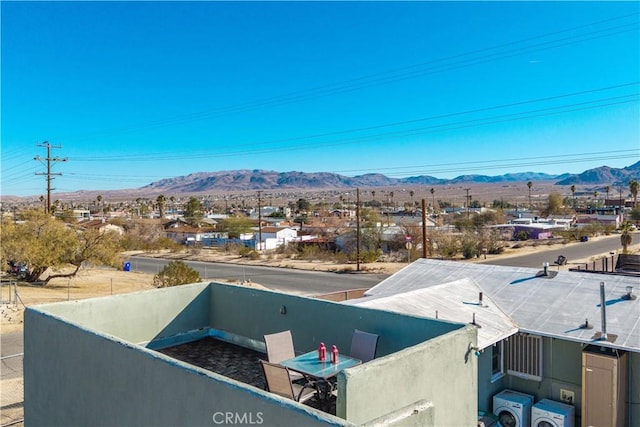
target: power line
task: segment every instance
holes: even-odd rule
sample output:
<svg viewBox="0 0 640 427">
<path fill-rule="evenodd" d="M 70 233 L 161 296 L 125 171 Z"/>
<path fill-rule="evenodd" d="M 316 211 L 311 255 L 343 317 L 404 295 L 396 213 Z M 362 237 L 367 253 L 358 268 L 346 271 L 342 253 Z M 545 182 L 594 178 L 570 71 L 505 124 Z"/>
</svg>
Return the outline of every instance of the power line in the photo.
<svg viewBox="0 0 640 427">
<path fill-rule="evenodd" d="M 325 141 L 313 142 L 293 146 L 262 148 L 269 143 L 262 142 L 244 145 L 249 146 L 260 145 L 260 149 L 207 154 L 200 153 L 196 154 L 180 155 L 175 153 L 166 155 L 149 153 L 138 155 L 130 154 L 126 155 L 94 157 L 85 158 L 81 157 L 73 158 L 79 162 L 105 162 L 125 160 L 139 162 L 170 160 L 183 160 L 197 158 L 216 158 L 241 156 L 289 151 L 297 151 L 320 146 L 324 148 L 331 146 L 344 145 L 392 137 L 422 135 L 424 134 L 462 129 L 474 126 L 484 126 L 494 124 L 567 113 L 584 110 L 607 107 L 615 105 L 638 102 L 638 92 L 618 96 L 602 98 L 586 101 L 513 113 L 491 116 L 402 130 Z M 441 117 L 452 117 L 470 113 L 468 112 L 441 115 L 409 121 L 398 122 L 400 125 L 420 121 L 434 120 Z M 372 129 L 397 126 L 394 124 L 376 126 L 362 129 Z M 354 133 L 359 130 L 355 129 L 336 133 L 330 133 L 326 135 L 336 135 L 342 133 Z M 502 107 L 489 107 L 475 111 L 488 111 Z M 297 140 L 318 138 L 313 135 L 309 137 L 298 137 Z M 514 105 L 522 105 L 530 102 L 524 101 Z M 598 103 L 600 105 L 589 105 Z"/>
<path fill-rule="evenodd" d="M 332 173 L 353 175 L 374 172 L 383 173 L 387 176 L 429 175 L 441 173 L 462 172 L 468 172 L 478 170 L 484 170 L 526 167 L 553 164 L 571 164 L 607 160 L 640 158 L 640 148 L 631 150 L 618 150 L 602 152 L 564 154 L 562 159 L 553 160 L 547 156 L 531 157 L 515 159 L 497 159 L 491 160 L 421 165 L 404 166 L 368 169 L 355 169 L 326 171 Z M 112 175 L 104 174 L 98 175 L 75 173 L 66 173 L 67 180 L 74 180 L 82 182 L 89 181 L 103 181 L 107 179 L 114 182 L 136 182 L 142 179 L 164 179 L 166 175 L 151 176 L 147 175 Z"/>
<path fill-rule="evenodd" d="M 75 135 L 66 135 L 66 139 L 118 133 L 126 133 L 139 130 L 179 124 L 195 120 L 208 119 L 229 114 L 235 114 L 267 107 L 277 106 L 344 93 L 430 74 L 443 72 L 520 55 L 551 49 L 581 42 L 637 30 L 638 25 L 636 21 L 610 27 L 521 47 L 501 52 L 488 54 L 488 52 L 585 28 L 629 18 L 639 14 L 634 13 L 606 19 L 566 29 L 527 38 L 490 47 L 450 56 L 388 71 L 355 78 L 335 83 L 241 104 L 210 109 L 164 119 L 154 120 L 143 124 Z M 471 58 L 451 63 L 447 62 L 470 56 Z M 442 62 L 445 65 L 434 65 Z M 472 57 L 479 54 L 483 56 Z"/>
</svg>

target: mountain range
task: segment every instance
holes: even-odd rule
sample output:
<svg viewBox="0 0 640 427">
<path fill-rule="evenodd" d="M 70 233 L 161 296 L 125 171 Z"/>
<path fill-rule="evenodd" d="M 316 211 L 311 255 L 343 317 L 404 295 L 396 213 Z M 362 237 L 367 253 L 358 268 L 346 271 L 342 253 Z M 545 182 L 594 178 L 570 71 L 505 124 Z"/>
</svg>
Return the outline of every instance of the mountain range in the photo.
<svg viewBox="0 0 640 427">
<path fill-rule="evenodd" d="M 242 170 L 211 172 L 200 172 L 172 178 L 168 178 L 153 182 L 139 189 L 151 192 L 182 193 L 195 193 L 214 190 L 231 191 L 284 189 L 332 189 L 362 187 L 387 187 L 403 185 L 432 185 L 478 183 L 496 183 L 536 181 L 553 181 L 557 185 L 598 185 L 627 186 L 630 179 L 640 179 L 640 160 L 633 165 L 623 168 L 613 168 L 604 166 L 588 170 L 578 174 L 569 174 L 553 175 L 532 172 L 512 173 L 497 176 L 477 175 L 464 175 L 451 179 L 443 179 L 425 175 L 402 178 L 391 178 L 381 174 L 372 173 L 352 177 L 326 172 L 308 173 L 295 171 L 283 172 L 260 170 Z"/>
</svg>

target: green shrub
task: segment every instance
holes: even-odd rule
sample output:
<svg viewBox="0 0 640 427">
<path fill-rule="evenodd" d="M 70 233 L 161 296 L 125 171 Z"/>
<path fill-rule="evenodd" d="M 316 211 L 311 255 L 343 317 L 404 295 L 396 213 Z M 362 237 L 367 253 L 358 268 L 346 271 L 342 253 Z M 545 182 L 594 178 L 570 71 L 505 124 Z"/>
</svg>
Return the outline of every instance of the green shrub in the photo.
<svg viewBox="0 0 640 427">
<path fill-rule="evenodd" d="M 248 258 L 252 260 L 256 260 L 260 258 L 260 254 L 258 252 L 251 248 L 243 246 L 239 251 L 239 255 L 244 258 Z"/>
<path fill-rule="evenodd" d="M 159 287 L 165 287 L 174 286 L 191 283 L 200 282 L 201 280 L 198 272 L 185 264 L 183 261 L 172 261 L 164 267 L 162 271 L 155 275 L 153 281 L 154 286 Z"/>
<path fill-rule="evenodd" d="M 462 254 L 465 259 L 471 259 L 476 257 L 480 254 L 479 253 L 476 242 L 468 240 L 462 243 Z"/>
</svg>

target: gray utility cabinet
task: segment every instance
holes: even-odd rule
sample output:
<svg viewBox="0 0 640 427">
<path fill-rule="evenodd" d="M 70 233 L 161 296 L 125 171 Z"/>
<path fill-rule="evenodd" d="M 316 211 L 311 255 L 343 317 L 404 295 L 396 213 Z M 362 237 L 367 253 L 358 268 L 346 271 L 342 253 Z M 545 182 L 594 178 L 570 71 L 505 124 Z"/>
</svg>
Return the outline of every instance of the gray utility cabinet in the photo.
<svg viewBox="0 0 640 427">
<path fill-rule="evenodd" d="M 582 357 L 582 425 L 598 427 L 602 426 L 623 427 L 627 425 L 627 405 L 628 373 L 627 352 L 598 346 L 590 345 L 583 350 Z"/>
</svg>

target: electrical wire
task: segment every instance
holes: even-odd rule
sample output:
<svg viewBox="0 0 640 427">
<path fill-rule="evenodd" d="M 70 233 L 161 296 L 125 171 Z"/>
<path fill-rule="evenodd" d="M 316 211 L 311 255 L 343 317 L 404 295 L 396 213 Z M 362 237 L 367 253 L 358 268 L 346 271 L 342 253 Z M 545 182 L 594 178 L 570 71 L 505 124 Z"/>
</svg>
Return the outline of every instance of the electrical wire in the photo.
<svg viewBox="0 0 640 427">
<path fill-rule="evenodd" d="M 175 153 L 171 154 L 158 154 L 148 153 L 136 155 L 129 153 L 125 155 L 93 157 L 75 157 L 70 160 L 81 162 L 109 162 L 126 160 L 130 162 L 144 162 L 170 160 L 182 160 L 208 158 L 219 158 L 304 150 L 316 147 L 326 148 L 332 146 L 346 145 L 352 143 L 359 143 L 393 137 L 422 135 L 430 133 L 457 130 L 475 126 L 481 126 L 553 115 L 630 103 L 637 103 L 639 92 L 613 97 L 609 97 L 557 106 L 466 120 L 423 127 L 339 139 L 282 147 L 260 148 L 253 150 L 241 150 L 228 152 L 202 153 L 179 155 Z M 453 117 L 461 113 L 452 113 L 441 117 Z M 249 144 L 264 147 L 265 142 Z M 587 104 L 601 103 L 598 105 L 587 105 Z M 410 122 L 400 122 L 404 124 Z"/>
<path fill-rule="evenodd" d="M 143 124 L 89 133 L 55 137 L 59 140 L 79 138 L 86 138 L 94 136 L 127 133 L 142 130 L 186 123 L 195 120 L 207 119 L 250 111 L 266 107 L 271 107 L 306 101 L 313 99 L 345 93 L 435 73 L 439 73 L 461 68 L 555 48 L 604 37 L 608 37 L 636 30 L 639 26 L 636 21 L 549 41 L 542 42 L 529 46 L 520 47 L 502 52 L 487 54 L 487 52 L 580 29 L 631 17 L 638 16 L 638 12 L 595 22 L 567 29 L 532 37 L 491 47 L 421 63 L 389 71 L 356 78 L 333 84 L 326 85 L 256 101 L 252 101 L 242 104 L 211 109 L 163 119 L 155 120 Z M 452 60 L 478 54 L 484 55 L 477 58 L 464 59 L 457 62 L 447 63 Z M 443 61 L 445 65 L 433 65 Z"/>
</svg>

